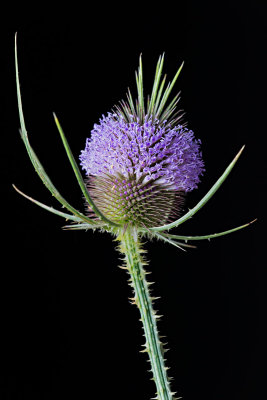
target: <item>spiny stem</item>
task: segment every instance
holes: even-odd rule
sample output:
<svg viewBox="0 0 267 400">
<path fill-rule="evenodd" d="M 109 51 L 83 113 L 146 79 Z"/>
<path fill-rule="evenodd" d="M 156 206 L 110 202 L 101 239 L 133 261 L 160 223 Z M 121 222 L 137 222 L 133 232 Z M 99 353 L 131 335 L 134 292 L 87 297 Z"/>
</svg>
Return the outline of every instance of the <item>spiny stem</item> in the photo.
<svg viewBox="0 0 267 400">
<path fill-rule="evenodd" d="M 152 305 L 152 298 L 151 298 L 148 286 L 149 284 L 146 280 L 146 273 L 144 269 L 145 263 L 141 255 L 143 251 L 138 240 L 138 233 L 136 229 L 132 227 L 128 227 L 125 232 L 122 232 L 117 239 L 121 242 L 120 250 L 125 256 L 126 266 L 129 272 L 131 285 L 134 290 L 134 302 L 139 309 L 141 316 L 141 320 L 143 324 L 144 333 L 146 340 L 144 352 L 148 352 L 151 365 L 151 369 L 153 373 L 153 378 L 155 382 L 157 390 L 157 395 L 156 399 L 161 400 L 174 400 L 173 394 L 170 389 L 170 386 L 167 374 L 167 369 L 164 363 L 164 359 L 162 350 L 163 346 L 159 338 L 156 321 L 157 317 Z"/>
</svg>

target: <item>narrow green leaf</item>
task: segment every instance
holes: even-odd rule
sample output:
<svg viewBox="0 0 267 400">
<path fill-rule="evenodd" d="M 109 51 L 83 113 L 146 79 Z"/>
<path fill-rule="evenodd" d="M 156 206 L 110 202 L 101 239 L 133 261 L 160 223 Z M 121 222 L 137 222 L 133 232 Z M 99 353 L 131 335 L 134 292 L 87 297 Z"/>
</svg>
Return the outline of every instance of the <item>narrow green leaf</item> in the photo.
<svg viewBox="0 0 267 400">
<path fill-rule="evenodd" d="M 171 83 L 168 84 L 166 89 L 162 98 L 159 106 L 157 110 L 156 111 L 156 117 L 159 118 L 164 109 L 164 107 L 167 101 L 173 87 L 183 67 L 184 63 L 184 61 L 179 68 L 176 74 Z"/>
<path fill-rule="evenodd" d="M 123 100 L 119 102 L 119 105 L 116 105 L 115 108 L 115 113 L 118 115 L 122 115 L 125 120 L 129 122 L 131 119 L 131 110 L 129 104 L 128 104 Z"/>
<path fill-rule="evenodd" d="M 164 61 L 164 53 L 161 57 L 160 55 L 156 68 L 156 69 L 154 81 L 150 100 L 149 105 L 147 112 L 149 115 L 153 113 L 155 103 L 158 91 L 158 87 L 159 85 L 163 67 Z"/>
<path fill-rule="evenodd" d="M 173 240 L 166 236 L 158 233 L 159 232 L 153 232 L 158 238 L 174 246 L 184 251 L 187 251 L 182 247 L 187 247 L 194 248 L 197 246 L 188 245 L 184 243 L 178 242 L 174 240 Z"/>
<path fill-rule="evenodd" d="M 213 234 L 200 236 L 185 236 L 177 235 L 162 233 L 162 236 L 164 236 L 171 239 L 175 239 L 188 241 L 199 240 L 203 240 L 215 238 L 229 234 L 242 229 L 249 226 L 257 220 L 258 219 L 254 219 L 254 220 L 250 222 L 240 226 L 233 228 L 229 230 Z"/>
<path fill-rule="evenodd" d="M 135 117 L 136 117 L 136 111 L 133 100 L 131 93 L 129 88 L 128 87 L 128 92 L 126 96 L 127 96 L 127 100 L 131 110 L 132 115 Z"/>
<path fill-rule="evenodd" d="M 65 149 L 70 162 L 80 187 L 84 196 L 92 209 L 99 218 L 103 221 L 112 226 L 121 226 L 106 218 L 100 211 L 93 201 L 85 185 L 81 174 L 76 162 L 72 153 L 65 135 L 57 118 L 55 114 L 56 113 L 53 113 L 54 119 L 62 140 Z"/>
<path fill-rule="evenodd" d="M 21 195 L 27 199 L 34 203 L 40 207 L 48 211 L 64 218 L 67 220 L 72 220 L 78 222 L 82 222 L 84 221 L 80 218 L 72 214 L 68 214 L 55 209 L 52 207 L 50 207 L 38 201 L 27 195 L 21 191 L 13 184 L 13 188 Z M 92 226 L 91 227 L 95 225 L 86 224 L 88 225 Z"/>
<path fill-rule="evenodd" d="M 176 227 L 180 225 L 190 218 L 200 210 L 216 192 L 225 180 L 229 174 L 239 158 L 245 146 L 244 145 L 229 165 L 221 176 L 212 187 L 208 192 L 197 204 L 194 208 L 190 210 L 183 216 L 177 220 L 171 223 L 162 226 L 156 227 L 151 228 L 152 231 L 161 231 L 168 230 L 174 227 Z"/>
<path fill-rule="evenodd" d="M 143 227 L 145 228 L 140 229 L 140 232 L 144 232 L 150 237 L 157 237 L 157 238 L 166 242 L 173 245 L 173 246 L 177 247 L 182 250 L 185 251 L 182 247 L 196 248 L 195 247 L 197 246 L 190 245 L 173 240 L 168 237 L 166 236 L 168 235 L 161 234 L 157 232 L 153 231 L 152 233 L 151 228 Z"/>
<path fill-rule="evenodd" d="M 15 37 L 15 62 L 16 78 L 17 94 L 19 114 L 21 128 L 20 131 L 21 136 L 24 143 L 30 159 L 37 173 L 45 185 L 56 199 L 65 207 L 71 212 L 78 217 L 84 221 L 90 223 L 95 223 L 87 217 L 82 214 L 74 208 L 63 198 L 55 187 L 46 173 L 43 167 L 34 151 L 31 146 L 29 142 L 23 113 L 21 95 L 19 79 L 18 65 L 17 48 L 17 34 Z"/>
<path fill-rule="evenodd" d="M 179 101 L 180 101 L 180 96 L 179 98 L 180 93 L 180 91 L 173 99 L 169 105 L 165 108 L 163 113 L 162 114 L 160 118 L 160 121 L 164 121 L 165 119 L 169 120 L 170 116 L 172 115 L 176 108 Z"/>
<path fill-rule="evenodd" d="M 85 230 L 98 228 L 102 228 L 105 226 L 99 225 L 93 225 L 85 223 L 78 223 L 80 224 L 75 224 L 63 226 L 63 229 L 66 230 Z"/>
<path fill-rule="evenodd" d="M 141 121 L 143 120 L 145 114 L 144 105 L 143 83 L 143 76 L 142 59 L 142 55 L 140 55 L 139 60 L 139 64 L 138 73 L 136 73 L 136 80 L 138 96 L 138 115 Z"/>
<path fill-rule="evenodd" d="M 156 115 L 156 111 L 158 108 L 159 103 L 161 99 L 162 91 L 163 91 L 167 76 L 166 74 L 165 74 L 162 80 L 158 93 L 157 92 L 157 97 L 155 103 L 154 108 L 153 110 Z"/>
</svg>

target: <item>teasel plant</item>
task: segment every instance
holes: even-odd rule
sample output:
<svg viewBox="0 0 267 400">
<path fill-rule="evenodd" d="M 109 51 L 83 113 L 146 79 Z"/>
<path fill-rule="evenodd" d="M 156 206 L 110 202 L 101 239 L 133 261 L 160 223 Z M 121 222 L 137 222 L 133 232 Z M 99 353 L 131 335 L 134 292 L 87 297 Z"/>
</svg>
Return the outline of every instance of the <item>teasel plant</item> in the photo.
<svg viewBox="0 0 267 400">
<path fill-rule="evenodd" d="M 139 309 L 144 335 L 143 350 L 149 361 L 156 392 L 156 400 L 172 400 L 179 399 L 171 386 L 165 359 L 165 347 L 161 340 L 157 325 L 158 316 L 154 308 L 155 297 L 151 293 L 150 283 L 147 279 L 148 272 L 147 261 L 144 255 L 145 251 L 142 244 L 144 240 L 160 240 L 182 251 L 191 250 L 195 242 L 219 237 L 235 232 L 248 226 L 255 221 L 217 233 L 198 236 L 185 236 L 181 234 L 168 233 L 171 229 L 176 228 L 193 217 L 212 197 L 218 190 L 234 167 L 245 147 L 243 146 L 219 178 L 211 187 L 205 196 L 189 211 L 182 213 L 186 194 L 197 188 L 205 169 L 200 148 L 201 143 L 183 122 L 183 112 L 177 108 L 180 98 L 180 92 L 170 100 L 170 95 L 182 69 L 182 64 L 172 80 L 166 85 L 166 75 L 163 76 L 164 53 L 158 58 L 151 95 L 145 98 L 143 90 L 143 78 L 142 55 L 139 60 L 139 67 L 136 73 L 137 99 L 134 100 L 129 88 L 125 100 L 120 102 L 94 126 L 83 150 L 80 155 L 80 164 L 85 173 L 83 176 L 73 155 L 57 116 L 53 114 L 56 126 L 86 204 L 84 212 L 78 211 L 59 193 L 39 160 L 30 143 L 24 120 L 19 79 L 16 34 L 15 41 L 15 62 L 17 94 L 20 125 L 20 134 L 34 168 L 45 186 L 65 210 L 58 210 L 30 197 L 13 185 L 17 192 L 42 208 L 69 221 L 63 228 L 70 230 L 97 230 L 110 233 L 125 261 L 121 267 L 127 271 L 133 294 L 129 301 Z"/>
</svg>

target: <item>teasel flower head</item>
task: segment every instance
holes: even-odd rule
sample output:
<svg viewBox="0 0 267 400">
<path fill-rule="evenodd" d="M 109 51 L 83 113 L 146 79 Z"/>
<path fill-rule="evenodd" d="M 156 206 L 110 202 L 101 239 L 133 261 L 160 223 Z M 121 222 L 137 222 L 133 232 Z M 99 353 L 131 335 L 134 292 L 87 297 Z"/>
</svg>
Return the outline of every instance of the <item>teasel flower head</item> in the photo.
<svg viewBox="0 0 267 400">
<path fill-rule="evenodd" d="M 204 165 L 200 149 L 200 139 L 195 139 L 193 131 L 188 129 L 181 121 L 182 113 L 176 109 L 179 98 L 179 93 L 169 105 L 165 107 L 167 99 L 182 67 L 180 67 L 171 86 L 170 83 L 162 96 L 165 78 L 159 87 L 164 56 L 158 62 L 152 94 L 145 107 L 143 92 L 142 57 L 136 78 L 138 97 L 135 107 L 129 90 L 127 96 L 127 102 L 122 102 L 111 112 L 101 118 L 98 124 L 94 125 L 91 135 L 87 140 L 85 149 L 81 153 L 80 157 L 81 165 L 87 175 L 87 187 L 95 203 L 101 212 L 111 220 L 118 224 L 151 227 L 172 221 L 180 213 L 185 194 L 191 191 L 197 187 L 204 170 Z"/>
<path fill-rule="evenodd" d="M 225 235 L 250 225 L 250 223 L 219 233 L 201 236 L 185 236 L 168 234 L 169 230 L 184 223 L 199 211 L 216 192 L 225 180 L 241 155 L 243 147 L 203 198 L 191 209 L 182 214 L 185 195 L 197 187 L 205 170 L 200 149 L 200 140 L 195 138 L 193 131 L 188 129 L 182 119 L 184 115 L 177 107 L 181 93 L 176 94 L 170 102 L 169 97 L 183 66 L 181 65 L 173 79 L 166 86 L 166 75 L 162 76 L 164 53 L 158 60 L 151 94 L 145 101 L 143 87 L 142 56 L 139 60 L 139 68 L 136 73 L 137 97 L 135 103 L 129 89 L 126 95 L 126 101 L 122 101 L 100 119 L 99 123 L 94 125 L 90 137 L 86 141 L 85 149 L 80 153 L 80 163 L 86 174 L 85 179 L 78 167 L 62 128 L 55 114 L 54 118 L 68 157 L 86 203 L 87 215 L 74 208 L 58 191 L 47 174 L 30 143 L 24 120 L 18 70 L 17 42 L 15 36 L 15 61 L 17 93 L 20 122 L 20 134 L 35 170 L 46 187 L 67 212 L 50 207 L 30 197 L 14 186 L 19 193 L 42 208 L 71 222 L 65 229 L 100 230 L 118 234 L 126 231 L 127 227 L 132 228 L 143 236 L 160 239 L 179 248 L 188 247 L 187 241 L 208 239 Z"/>
</svg>

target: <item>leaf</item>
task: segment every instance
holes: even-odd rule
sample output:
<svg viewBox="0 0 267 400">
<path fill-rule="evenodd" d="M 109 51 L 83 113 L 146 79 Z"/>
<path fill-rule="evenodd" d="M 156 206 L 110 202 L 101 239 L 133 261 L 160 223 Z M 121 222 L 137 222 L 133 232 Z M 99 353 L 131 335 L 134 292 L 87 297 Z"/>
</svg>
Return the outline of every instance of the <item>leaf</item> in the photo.
<svg viewBox="0 0 267 400">
<path fill-rule="evenodd" d="M 197 240 L 201 240 L 210 239 L 226 235 L 234 232 L 249 226 L 257 220 L 258 219 L 254 219 L 254 220 L 250 222 L 240 226 L 233 228 L 229 230 L 213 234 L 200 236 L 185 236 L 177 235 L 162 233 L 163 236 L 171 239 L 186 240 L 184 241 L 190 240 L 188 241 Z"/>
<path fill-rule="evenodd" d="M 160 234 L 157 232 L 153 232 L 158 238 L 168 243 L 173 245 L 173 246 L 177 247 L 182 250 L 185 251 L 187 251 L 182 247 L 196 248 L 196 246 L 190 245 L 173 240 L 166 236 L 167 235 Z"/>
<path fill-rule="evenodd" d="M 149 115 L 152 114 L 153 114 L 154 108 L 155 103 L 158 91 L 158 87 L 160 82 L 160 79 L 162 72 L 164 61 L 164 53 L 161 57 L 160 55 L 156 68 L 156 69 L 154 81 L 150 100 L 149 105 L 147 112 Z"/>
<path fill-rule="evenodd" d="M 180 225 L 190 218 L 200 210 L 216 192 L 225 180 L 233 168 L 240 156 L 245 147 L 244 145 L 229 165 L 221 176 L 212 187 L 208 192 L 197 204 L 194 208 L 190 210 L 183 216 L 177 220 L 171 223 L 162 226 L 156 227 L 151 228 L 152 231 L 157 231 L 157 232 L 171 229 Z"/>
<path fill-rule="evenodd" d="M 164 108 L 172 89 L 178 77 L 179 76 L 184 64 L 184 61 L 179 68 L 176 74 L 171 83 L 168 84 L 166 89 L 164 93 L 160 103 L 157 109 L 155 110 L 155 114 L 157 118 L 160 118 L 162 111 L 163 113 Z"/>
<path fill-rule="evenodd" d="M 30 159 L 37 173 L 45 185 L 56 199 L 65 207 L 71 212 L 82 220 L 89 223 L 95 223 L 91 219 L 85 216 L 74 208 L 63 198 L 55 187 L 46 173 L 43 167 L 31 146 L 29 142 L 23 113 L 21 96 L 19 78 L 18 68 L 17 45 L 17 34 L 15 37 L 15 62 L 16 78 L 17 94 L 19 114 L 21 128 L 20 131 L 21 136 L 27 150 Z"/>
<path fill-rule="evenodd" d="M 84 196 L 94 212 L 101 220 L 112 226 L 121 226 L 113 222 L 104 216 L 95 204 L 92 199 L 84 183 L 83 178 L 78 167 L 70 148 L 67 140 L 62 129 L 57 117 L 56 117 L 55 113 L 53 113 L 54 119 L 62 140 L 65 149 L 70 162 L 80 187 Z"/>
<path fill-rule="evenodd" d="M 52 207 L 50 207 L 38 201 L 27 195 L 21 191 L 13 184 L 12 186 L 18 193 L 32 202 L 50 212 L 60 216 L 66 219 L 67 220 L 72 220 L 78 222 L 82 222 L 83 220 L 76 216 L 72 214 L 68 214 L 55 209 Z M 89 225 L 91 224 L 86 224 Z"/>
<path fill-rule="evenodd" d="M 167 77 L 166 73 L 163 78 L 161 83 L 160 88 L 157 94 L 157 98 L 155 104 L 153 108 L 153 112 L 155 110 L 157 110 L 161 97 L 162 93 L 165 83 Z"/>
<path fill-rule="evenodd" d="M 92 225 L 85 223 L 81 223 L 79 224 L 75 224 L 63 226 L 63 229 L 66 230 L 85 230 L 99 228 L 104 228 L 101 225 L 97 226 L 96 225 Z"/>
<path fill-rule="evenodd" d="M 142 59 L 142 55 L 140 55 L 139 59 L 139 63 L 138 74 L 136 71 L 136 80 L 138 96 L 138 102 L 137 113 L 140 119 L 142 122 L 145 115 L 144 104 L 143 84 L 143 76 Z"/>
<path fill-rule="evenodd" d="M 184 251 L 187 251 L 181 247 L 187 247 L 194 248 L 197 246 L 190 245 L 183 243 L 175 241 L 167 237 L 165 236 L 167 235 L 160 234 L 157 232 L 152 232 L 151 229 L 144 226 L 144 228 L 140 229 L 140 232 L 146 232 L 149 237 L 157 237 L 157 238 L 175 246 Z"/>
</svg>

